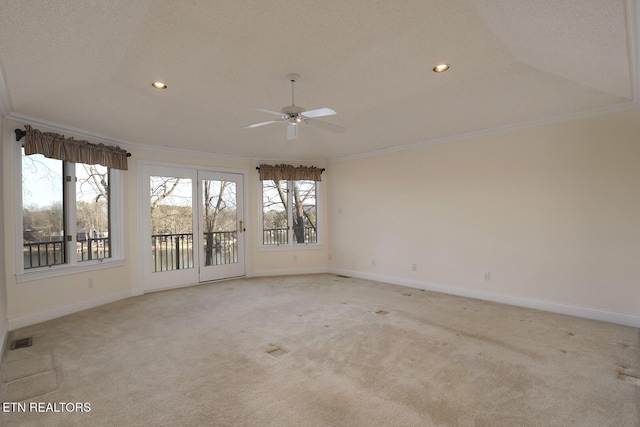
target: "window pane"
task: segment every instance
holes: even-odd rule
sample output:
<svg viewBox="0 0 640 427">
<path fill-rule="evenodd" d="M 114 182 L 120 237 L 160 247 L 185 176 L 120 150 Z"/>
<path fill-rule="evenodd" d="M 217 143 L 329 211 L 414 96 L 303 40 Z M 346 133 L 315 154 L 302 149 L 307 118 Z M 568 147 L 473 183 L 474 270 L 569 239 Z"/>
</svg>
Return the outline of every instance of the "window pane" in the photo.
<svg viewBox="0 0 640 427">
<path fill-rule="evenodd" d="M 63 180 L 63 161 L 50 159 L 38 154 L 25 156 L 23 149 L 22 154 L 23 251 L 24 269 L 61 264 L 65 264 L 64 243 Z"/>
<path fill-rule="evenodd" d="M 152 233 L 152 271 L 157 272 L 189 268 L 193 268 L 193 227 L 192 180 L 188 178 L 152 176 L 150 180 L 151 191 L 150 198 Z"/>
<path fill-rule="evenodd" d="M 288 243 L 287 212 L 287 200 L 288 194 L 287 185 L 287 181 L 281 180 L 263 181 L 263 244 L 270 245 L 284 244 Z"/>
<path fill-rule="evenodd" d="M 76 216 L 77 226 L 76 230 L 77 248 L 77 261 L 82 261 L 107 258 L 111 256 L 109 235 L 110 231 L 109 213 L 110 209 L 109 196 L 109 169 L 101 165 L 76 164 Z"/>
<path fill-rule="evenodd" d="M 317 225 L 316 216 L 317 212 L 316 205 L 316 181 L 293 181 L 293 213 L 292 218 L 293 224 L 292 226 L 295 243 L 317 243 Z"/>
</svg>

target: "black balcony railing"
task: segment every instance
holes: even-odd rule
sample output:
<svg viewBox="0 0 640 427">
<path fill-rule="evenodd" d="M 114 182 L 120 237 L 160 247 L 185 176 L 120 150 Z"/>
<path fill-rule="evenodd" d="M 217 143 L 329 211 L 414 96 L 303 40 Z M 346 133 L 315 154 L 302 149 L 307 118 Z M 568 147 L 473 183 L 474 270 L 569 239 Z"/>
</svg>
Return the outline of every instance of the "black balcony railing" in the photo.
<svg viewBox="0 0 640 427">
<path fill-rule="evenodd" d="M 152 254 L 153 272 L 169 271 L 193 267 L 193 235 L 190 233 L 180 233 L 178 234 L 162 234 L 152 235 Z"/>
<path fill-rule="evenodd" d="M 263 229 L 263 245 L 271 245 L 288 244 L 288 237 L 287 228 L 279 228 L 275 229 Z"/>
<path fill-rule="evenodd" d="M 312 227 L 304 227 L 302 230 L 302 236 L 303 240 L 297 239 L 298 241 L 295 243 L 317 243 L 317 233 L 316 228 Z M 294 227 L 294 236 L 297 236 L 296 230 Z"/>
<path fill-rule="evenodd" d="M 90 238 L 77 241 L 77 245 L 78 261 L 97 260 L 101 260 L 105 258 L 110 258 L 110 246 L 108 237 L 103 237 L 101 238 Z"/>
<path fill-rule="evenodd" d="M 288 244 L 288 228 L 277 228 L 275 229 L 263 229 L 263 245 L 273 245 Z M 300 229 L 294 227 L 293 231 L 295 243 L 317 243 L 317 232 L 315 227 L 304 227 Z"/>
<path fill-rule="evenodd" d="M 23 243 L 23 248 L 24 270 L 28 269 L 46 266 L 51 266 L 65 263 L 65 248 L 64 241 L 58 241 Z"/>
<path fill-rule="evenodd" d="M 167 271 L 189 268 L 193 268 L 193 235 L 189 233 L 152 234 L 152 255 L 154 272 Z M 230 264 L 238 262 L 237 231 L 222 231 L 220 232 L 204 233 L 205 266 Z M 23 243 L 24 270 L 28 269 L 56 265 L 65 263 L 65 245 L 63 240 L 57 241 Z M 77 241 L 78 261 L 83 261 L 103 259 L 111 257 L 109 237 L 93 238 Z M 263 244 L 268 245 L 288 244 L 288 231 L 286 227 L 277 229 L 264 229 L 263 234 Z M 315 227 L 304 227 L 299 239 L 299 233 L 294 230 L 294 236 L 295 240 L 305 239 L 301 243 L 317 243 L 317 233 Z"/>
<path fill-rule="evenodd" d="M 204 233 L 205 266 L 233 264 L 238 262 L 237 231 L 217 231 L 219 232 Z"/>
<path fill-rule="evenodd" d="M 23 250 L 24 270 L 29 269 L 57 265 L 65 263 L 65 242 L 61 240 L 54 241 L 23 243 Z M 98 260 L 110 257 L 109 237 L 103 237 L 101 238 L 90 238 L 77 241 L 77 247 L 78 261 Z"/>
<path fill-rule="evenodd" d="M 157 272 L 177 270 L 194 267 L 193 244 L 193 235 L 189 233 L 161 234 L 152 235 L 152 271 Z M 203 233 L 203 240 L 205 260 L 204 266 L 231 264 L 238 262 L 237 231 L 218 231 L 220 232 Z"/>
</svg>

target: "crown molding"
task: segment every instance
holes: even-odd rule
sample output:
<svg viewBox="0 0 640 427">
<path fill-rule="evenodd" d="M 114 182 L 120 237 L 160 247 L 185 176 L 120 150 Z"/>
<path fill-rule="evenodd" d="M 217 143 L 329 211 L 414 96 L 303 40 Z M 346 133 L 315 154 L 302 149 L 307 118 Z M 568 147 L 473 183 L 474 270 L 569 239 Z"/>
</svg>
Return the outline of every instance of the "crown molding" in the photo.
<svg viewBox="0 0 640 427">
<path fill-rule="evenodd" d="M 75 137 L 86 139 L 98 142 L 117 145 L 128 150 L 143 150 L 159 152 L 163 152 L 171 154 L 180 154 L 193 156 L 246 162 L 252 160 L 245 157 L 228 155 L 191 150 L 181 148 L 167 147 L 130 142 L 110 137 L 89 131 L 25 115 L 12 112 L 5 116 L 6 118 L 26 124 L 39 126 L 49 131 L 73 135 Z"/>
<path fill-rule="evenodd" d="M 62 133 L 63 134 L 70 134 L 76 137 L 92 140 L 98 142 L 121 145 L 127 148 L 133 145 L 124 141 L 120 140 L 81 129 L 49 121 L 35 117 L 13 112 L 10 112 L 6 117 L 7 118 L 24 124 L 33 125 L 45 128 L 46 131 Z"/>
<path fill-rule="evenodd" d="M 328 164 L 334 164 L 361 159 L 381 156 L 399 152 L 423 148 L 430 145 L 455 142 L 490 135 L 557 124 L 582 119 L 600 116 L 612 113 L 630 110 L 640 106 L 636 100 L 619 104 L 598 108 L 576 113 L 553 117 L 545 119 L 529 121 L 493 128 L 486 129 L 433 139 L 410 144 L 336 158 L 328 160 Z"/>
<path fill-rule="evenodd" d="M 41 126 L 51 131 L 69 134 L 98 142 L 117 145 L 130 150 L 143 150 L 175 154 L 179 154 L 224 160 L 257 163 L 297 163 L 307 165 L 326 165 L 386 155 L 404 151 L 423 148 L 430 145 L 448 143 L 496 134 L 531 128 L 546 126 L 576 120 L 594 117 L 617 112 L 629 110 L 640 106 L 637 95 L 635 100 L 629 102 L 588 110 L 583 112 L 498 127 L 449 136 L 395 147 L 324 160 L 297 160 L 273 158 L 255 158 L 204 152 L 179 148 L 158 146 L 124 141 L 77 128 L 56 123 L 25 115 L 11 112 L 5 116 L 10 119 L 27 124 Z M 2 101 L 2 95 L 0 86 L 0 108 Z"/>
</svg>

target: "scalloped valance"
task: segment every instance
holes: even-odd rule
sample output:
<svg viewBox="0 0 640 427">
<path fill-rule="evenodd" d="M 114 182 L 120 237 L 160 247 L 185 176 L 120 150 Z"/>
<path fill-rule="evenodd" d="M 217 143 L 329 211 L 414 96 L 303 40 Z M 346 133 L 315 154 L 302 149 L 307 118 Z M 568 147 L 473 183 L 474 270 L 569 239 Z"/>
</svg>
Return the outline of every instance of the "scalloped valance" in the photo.
<svg viewBox="0 0 640 427">
<path fill-rule="evenodd" d="M 66 139 L 64 135 L 48 132 L 42 132 L 25 124 L 24 143 L 25 155 L 36 154 L 41 154 L 46 157 L 75 163 L 94 164 L 99 164 L 116 169 L 127 170 L 127 151 L 117 146 L 110 146 L 102 144 L 96 144 L 81 140 L 76 140 L 72 137 Z"/>
<path fill-rule="evenodd" d="M 271 165 L 261 164 L 259 168 L 260 180 L 302 180 L 321 181 L 321 174 L 324 169 L 321 169 L 314 166 L 300 166 L 296 167 L 292 165 L 281 164 L 275 165 Z"/>
</svg>

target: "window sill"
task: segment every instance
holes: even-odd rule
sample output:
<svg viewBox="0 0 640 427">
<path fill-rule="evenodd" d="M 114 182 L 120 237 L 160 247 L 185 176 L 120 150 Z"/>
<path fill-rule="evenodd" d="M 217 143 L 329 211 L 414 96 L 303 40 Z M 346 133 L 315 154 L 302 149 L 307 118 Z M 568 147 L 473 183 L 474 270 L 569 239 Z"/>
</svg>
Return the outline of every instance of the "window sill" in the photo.
<svg viewBox="0 0 640 427">
<path fill-rule="evenodd" d="M 287 251 L 310 250 L 320 250 L 324 249 L 324 244 L 285 244 L 281 245 L 258 245 L 258 251 Z"/>
<path fill-rule="evenodd" d="M 19 283 L 32 281 L 56 277 L 103 269 L 120 267 L 124 265 L 124 260 L 120 259 L 112 259 L 114 260 L 94 261 L 88 262 L 86 261 L 81 264 L 76 264 L 72 266 L 64 265 L 38 268 L 16 275 L 16 282 Z"/>
</svg>

